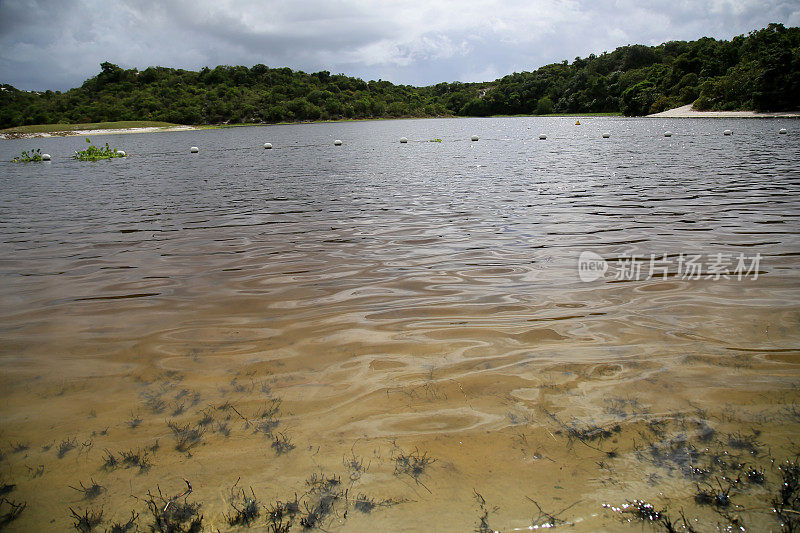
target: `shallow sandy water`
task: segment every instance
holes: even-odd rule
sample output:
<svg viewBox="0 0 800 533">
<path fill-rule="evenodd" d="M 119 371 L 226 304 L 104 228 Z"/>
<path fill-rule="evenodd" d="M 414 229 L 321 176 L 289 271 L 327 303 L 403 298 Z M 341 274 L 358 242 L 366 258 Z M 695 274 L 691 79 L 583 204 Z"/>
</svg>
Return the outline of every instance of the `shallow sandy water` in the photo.
<svg viewBox="0 0 800 533">
<path fill-rule="evenodd" d="M 43 139 L 54 160 L 51 165 L 5 165 L 0 200 L 0 365 L 0 474 L 9 500 L 28 504 L 8 531 L 71 529 L 70 511 L 103 510 L 101 530 L 138 512 L 137 528 L 147 531 L 153 519 L 144 500 L 160 488 L 167 500 L 193 484 L 186 502 L 200 503 L 205 530 L 230 530 L 231 489 L 252 492 L 265 507 L 300 498 L 294 528 L 326 494 L 332 506 L 316 525 L 340 531 L 417 531 L 528 530 L 551 523 L 578 531 L 642 529 L 632 514 L 614 510 L 635 499 L 647 500 L 677 521 L 680 510 L 698 530 L 716 530 L 737 517 L 752 530 L 780 530 L 770 505 L 780 474 L 775 465 L 796 455 L 800 413 L 800 307 L 798 303 L 798 144 L 776 131 L 793 121 L 734 120 L 732 138 L 720 135 L 729 125 L 717 121 L 586 120 L 580 128 L 560 119 L 494 119 L 330 124 L 124 136 L 127 159 L 86 165 L 68 160 L 72 139 Z M 667 278 L 579 281 L 577 260 L 588 249 L 614 265 L 627 254 L 671 254 Z M 683 279 L 675 270 L 679 254 L 761 255 L 758 279 Z M 698 491 L 726 492 L 733 504 L 724 508 L 695 503 Z M 141 451 L 150 467 L 103 464 L 124 451 Z M 199 441 L 180 451 L 171 426 L 198 429 Z M 93 500 L 72 489 L 95 482 L 104 488 Z M 14 140 L 0 147 L 5 157 L 29 146 Z M 750 468 L 764 468 L 764 484 L 747 481 Z M 264 530 L 268 512 L 263 507 L 252 528 Z M 281 454 L 272 445 L 277 437 L 294 446 Z M 376 504 L 366 514 L 358 499 Z M 420 142 L 399 145 L 400 135 Z M 268 140 L 276 150 L 258 150 Z"/>
</svg>

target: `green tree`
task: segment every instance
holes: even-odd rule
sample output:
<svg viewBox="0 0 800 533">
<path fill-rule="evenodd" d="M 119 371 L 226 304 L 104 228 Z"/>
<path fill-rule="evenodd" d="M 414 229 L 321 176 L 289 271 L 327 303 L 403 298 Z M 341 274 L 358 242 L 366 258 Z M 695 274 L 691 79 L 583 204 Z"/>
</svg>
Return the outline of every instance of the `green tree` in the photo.
<svg viewBox="0 0 800 533">
<path fill-rule="evenodd" d="M 545 96 L 538 100 L 536 110 L 536 114 L 542 115 L 549 114 L 553 113 L 554 105 L 551 99 Z"/>
</svg>

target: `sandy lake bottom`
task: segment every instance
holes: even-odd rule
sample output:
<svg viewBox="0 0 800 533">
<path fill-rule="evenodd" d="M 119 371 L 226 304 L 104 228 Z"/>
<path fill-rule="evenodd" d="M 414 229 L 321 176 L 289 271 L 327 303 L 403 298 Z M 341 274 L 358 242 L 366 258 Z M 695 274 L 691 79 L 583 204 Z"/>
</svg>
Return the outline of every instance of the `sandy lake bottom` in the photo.
<svg viewBox="0 0 800 533">
<path fill-rule="evenodd" d="M 1 164 L 0 208 L 0 526 L 9 531 L 67 531 L 96 522 L 95 531 L 191 530 L 193 520 L 205 531 L 527 531 L 554 527 L 572 531 L 681 530 L 711 531 L 742 526 L 754 531 L 781 530 L 779 515 L 797 520 L 799 493 L 781 492 L 784 481 L 800 478 L 800 154 L 796 120 L 585 119 L 512 118 L 363 122 L 95 137 L 129 153 L 127 158 L 88 164 L 68 159 L 83 138 L 11 139 L 0 144 L 3 162 L 34 146 L 54 155 L 51 164 Z M 604 260 L 607 272 L 583 282 L 578 259 L 587 250 Z"/>
</svg>

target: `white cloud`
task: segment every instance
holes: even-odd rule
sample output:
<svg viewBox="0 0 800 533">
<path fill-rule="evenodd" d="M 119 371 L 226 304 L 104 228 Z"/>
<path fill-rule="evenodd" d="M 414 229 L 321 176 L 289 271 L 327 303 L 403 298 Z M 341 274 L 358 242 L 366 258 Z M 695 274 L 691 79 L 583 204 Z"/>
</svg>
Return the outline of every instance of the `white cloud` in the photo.
<svg viewBox="0 0 800 533">
<path fill-rule="evenodd" d="M 787 0 L 766 4 L 752 0 L 713 0 L 709 2 L 678 0 L 655 0 L 644 4 L 638 0 L 434 0 L 418 3 L 377 0 L 310 0 L 291 2 L 283 0 L 116 0 L 0 0 L 0 81 L 30 89 L 66 89 L 99 72 L 99 63 L 106 60 L 128 67 L 158 65 L 195 69 L 208 65 L 261 63 L 311 71 L 324 69 L 367 78 L 382 78 L 401 83 L 424 84 L 456 80 L 473 81 L 483 73 L 494 77 L 592 53 L 597 53 L 630 43 L 655 44 L 672 39 L 695 39 L 706 34 L 723 39 L 777 22 L 796 25 L 800 20 L 800 4 Z"/>
</svg>

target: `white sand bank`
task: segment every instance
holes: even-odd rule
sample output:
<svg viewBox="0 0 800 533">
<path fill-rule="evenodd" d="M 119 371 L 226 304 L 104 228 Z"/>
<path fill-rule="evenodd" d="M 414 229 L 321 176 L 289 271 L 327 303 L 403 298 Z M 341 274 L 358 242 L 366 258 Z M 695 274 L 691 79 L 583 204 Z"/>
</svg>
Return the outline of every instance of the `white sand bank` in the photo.
<svg viewBox="0 0 800 533">
<path fill-rule="evenodd" d="M 698 111 L 693 109 L 691 104 L 649 115 L 647 117 L 680 118 L 764 118 L 787 117 L 795 118 L 800 117 L 800 112 L 767 112 L 743 111 Z"/>
</svg>

